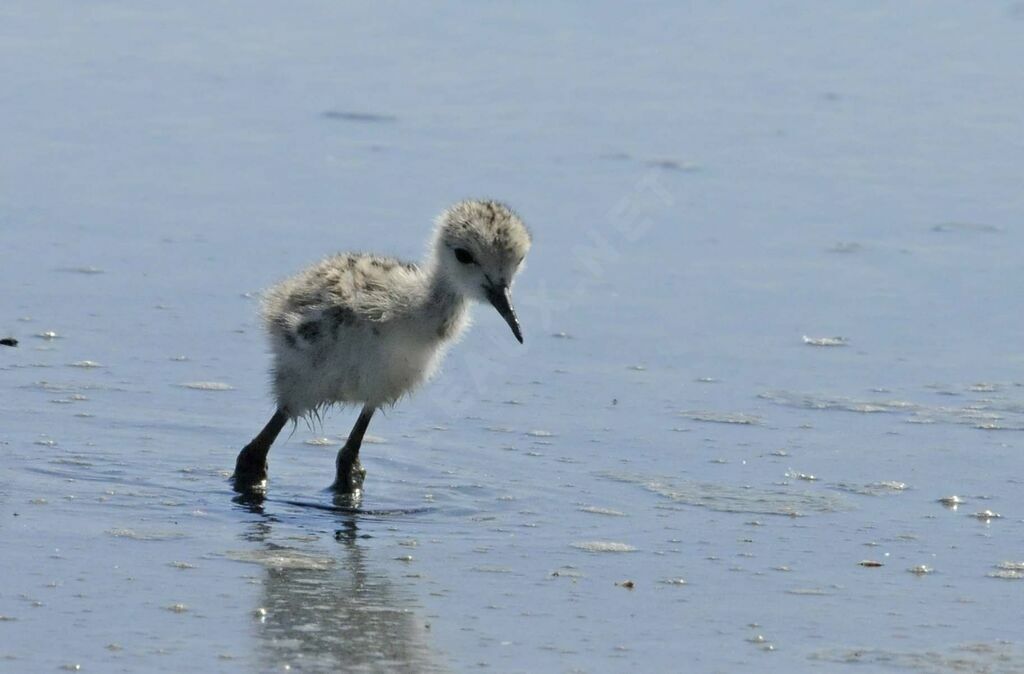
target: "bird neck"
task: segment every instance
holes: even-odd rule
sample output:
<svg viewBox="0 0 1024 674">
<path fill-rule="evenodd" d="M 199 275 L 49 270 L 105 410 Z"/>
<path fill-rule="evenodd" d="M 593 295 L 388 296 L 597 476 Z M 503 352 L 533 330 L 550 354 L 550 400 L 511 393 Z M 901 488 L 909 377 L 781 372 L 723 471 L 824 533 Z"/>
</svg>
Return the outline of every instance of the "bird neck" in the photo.
<svg viewBox="0 0 1024 674">
<path fill-rule="evenodd" d="M 428 268 L 428 290 L 425 300 L 424 312 L 438 320 L 441 326 L 454 325 L 466 309 L 468 302 L 465 296 L 435 260 Z"/>
<path fill-rule="evenodd" d="M 435 273 L 431 278 L 429 286 L 429 302 L 436 306 L 449 306 L 454 309 L 466 303 L 466 298 L 445 274 L 441 273 Z"/>
</svg>

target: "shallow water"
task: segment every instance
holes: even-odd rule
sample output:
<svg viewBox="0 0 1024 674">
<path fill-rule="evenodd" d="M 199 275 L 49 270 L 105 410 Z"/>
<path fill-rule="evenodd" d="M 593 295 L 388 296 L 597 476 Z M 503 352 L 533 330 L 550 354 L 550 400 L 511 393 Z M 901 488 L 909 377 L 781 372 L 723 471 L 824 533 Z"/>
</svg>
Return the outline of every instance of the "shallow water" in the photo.
<svg viewBox="0 0 1024 674">
<path fill-rule="evenodd" d="M 0 12 L 0 120 L 7 131 L 0 167 L 0 333 L 21 343 L 0 349 L 0 524 L 5 577 L 0 589 L 0 671 L 338 671 L 672 671 L 685 661 L 692 671 L 1024 671 L 1020 449 L 1024 430 L 1022 212 L 1024 15 L 1017 3 L 860 4 L 843 10 L 806 2 L 779 7 L 642 5 L 374 6 L 249 4 L 244 15 L 230 5 L 6 2 Z M 281 437 L 271 456 L 271 491 L 263 504 L 239 503 L 225 482 L 237 451 L 269 418 L 265 346 L 253 314 L 259 289 L 336 249 L 372 249 L 419 258 L 432 216 L 455 198 L 491 194 L 513 203 L 533 227 L 537 241 L 516 291 L 527 344 L 517 345 L 499 318 L 484 310 L 435 383 L 373 422 L 362 460 L 369 473 L 361 510 L 335 506 L 324 488 L 353 413 L 343 411 Z"/>
</svg>

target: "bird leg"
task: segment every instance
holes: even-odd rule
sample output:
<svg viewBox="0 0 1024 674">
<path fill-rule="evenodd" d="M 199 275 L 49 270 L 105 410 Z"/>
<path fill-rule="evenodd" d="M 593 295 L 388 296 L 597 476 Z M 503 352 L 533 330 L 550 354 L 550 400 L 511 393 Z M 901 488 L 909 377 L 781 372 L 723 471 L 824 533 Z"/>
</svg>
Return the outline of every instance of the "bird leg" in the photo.
<svg viewBox="0 0 1024 674">
<path fill-rule="evenodd" d="M 243 448 L 237 457 L 235 471 L 232 478 L 236 491 L 247 492 L 264 488 L 267 480 L 267 456 L 274 441 L 288 420 L 288 416 L 282 409 L 278 409 L 259 434 Z"/>
<path fill-rule="evenodd" d="M 367 405 L 362 410 L 346 442 L 337 455 L 336 468 L 336 479 L 332 487 L 338 493 L 348 494 L 360 492 L 365 475 L 365 470 L 361 467 L 358 457 L 359 449 L 371 418 L 376 408 Z"/>
</svg>

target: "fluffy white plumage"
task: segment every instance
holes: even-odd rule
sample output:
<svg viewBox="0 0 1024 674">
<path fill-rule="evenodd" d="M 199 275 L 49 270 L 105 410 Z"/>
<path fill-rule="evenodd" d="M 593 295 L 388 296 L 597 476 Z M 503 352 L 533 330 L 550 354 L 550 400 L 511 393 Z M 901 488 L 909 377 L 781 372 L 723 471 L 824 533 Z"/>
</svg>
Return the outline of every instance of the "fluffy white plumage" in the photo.
<svg viewBox="0 0 1024 674">
<path fill-rule="evenodd" d="M 347 253 L 329 257 L 267 291 L 261 314 L 271 339 L 273 355 L 273 385 L 279 408 L 264 428 L 239 454 L 234 475 L 235 488 L 242 492 L 262 491 L 267 479 L 266 459 L 271 446 L 288 419 L 304 416 L 335 404 L 362 404 L 362 411 L 337 459 L 335 489 L 342 494 L 358 494 L 365 474 L 357 460 L 362 438 L 377 407 L 392 404 L 433 375 L 447 349 L 469 324 L 468 306 L 471 301 L 488 301 L 508 323 L 519 342 L 523 339 L 508 291 L 531 245 L 531 236 L 519 217 L 502 203 L 475 200 L 457 203 L 439 216 L 425 263 L 419 265 L 372 254 Z"/>
<path fill-rule="evenodd" d="M 422 266 L 379 255 L 350 253 L 332 256 L 273 287 L 265 296 L 261 314 L 271 338 L 274 359 L 273 384 L 279 407 L 294 418 L 323 406 L 338 403 L 359 403 L 376 407 L 393 403 L 433 375 L 445 353 L 469 323 L 468 300 L 487 300 L 488 278 L 496 285 L 510 285 L 530 245 L 530 235 L 520 219 L 507 207 L 491 201 L 470 201 L 457 204 L 440 215 L 427 259 Z M 454 250 L 467 250 L 475 262 L 460 263 Z"/>
</svg>

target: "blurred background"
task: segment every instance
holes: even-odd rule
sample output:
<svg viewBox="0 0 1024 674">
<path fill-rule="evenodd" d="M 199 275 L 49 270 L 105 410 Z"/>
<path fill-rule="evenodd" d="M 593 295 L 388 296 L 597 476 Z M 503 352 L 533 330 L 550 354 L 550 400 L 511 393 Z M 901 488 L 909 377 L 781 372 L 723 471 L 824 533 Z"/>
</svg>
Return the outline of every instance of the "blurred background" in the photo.
<svg viewBox="0 0 1024 674">
<path fill-rule="evenodd" d="M 0 531 L 10 572 L 0 611 L 0 671 L 79 665 L 105 671 L 256 668 L 547 671 L 670 671 L 685 657 L 700 671 L 831 671 L 849 661 L 950 672 L 957 660 L 1024 671 L 1017 633 L 1021 523 L 1018 455 L 1024 423 L 1022 320 L 1024 179 L 1024 3 L 619 3 L 75 2 L 7 0 L 0 8 L 0 334 L 22 342 L 0 352 Z M 233 504 L 224 479 L 237 451 L 270 415 L 266 346 L 255 317 L 258 292 L 312 261 L 339 250 L 370 250 L 419 260 L 436 214 L 467 196 L 505 200 L 531 225 L 536 242 L 515 290 L 527 343 L 519 347 L 497 315 L 485 309 L 433 384 L 371 426 L 365 518 L 334 511 L 323 492 L 350 413 L 298 429 L 272 453 L 272 497 L 256 512 Z M 954 493 L 967 501 L 958 512 L 935 504 Z M 320 638 L 366 623 L 361 637 Z M 866 557 L 887 563 L 876 572 L 857 565 Z"/>
</svg>

